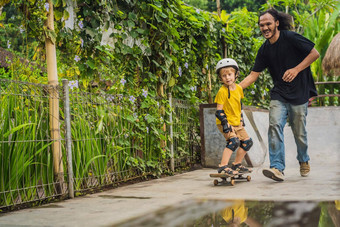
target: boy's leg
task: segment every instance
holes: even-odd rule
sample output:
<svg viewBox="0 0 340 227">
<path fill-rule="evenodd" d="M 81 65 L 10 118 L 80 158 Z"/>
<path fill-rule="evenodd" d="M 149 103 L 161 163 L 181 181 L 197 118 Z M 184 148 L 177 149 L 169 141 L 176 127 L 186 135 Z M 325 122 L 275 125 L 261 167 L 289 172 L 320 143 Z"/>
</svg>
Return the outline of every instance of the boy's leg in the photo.
<svg viewBox="0 0 340 227">
<path fill-rule="evenodd" d="M 286 104 L 280 101 L 276 100 L 271 100 L 270 104 L 269 121 L 268 140 L 269 148 L 270 168 L 275 168 L 282 172 L 285 168 L 285 155 L 284 136 L 283 132 L 287 119 L 288 110 L 287 109 Z"/>
<path fill-rule="evenodd" d="M 231 156 L 233 152 L 232 150 L 226 147 L 223 152 L 222 157 L 220 165 L 219 163 L 218 173 L 221 173 L 223 171 L 229 174 L 236 174 L 239 172 L 233 169 L 228 167 L 228 164 Z"/>
<path fill-rule="evenodd" d="M 236 153 L 234 164 L 238 164 L 241 163 L 244 158 L 244 157 L 246 154 L 247 153 L 244 149 L 240 148 L 239 148 Z"/>
<path fill-rule="evenodd" d="M 235 160 L 233 163 L 231 168 L 234 170 L 238 171 L 240 173 L 248 173 L 252 172 L 252 169 L 244 166 L 241 164 L 243 159 L 247 152 L 242 148 L 240 147 L 237 151 L 236 155 Z"/>
<path fill-rule="evenodd" d="M 250 169 L 241 165 L 242 162 L 245 156 L 252 146 L 253 144 L 252 140 L 249 136 L 245 129 L 242 125 L 235 127 L 234 127 L 236 135 L 240 140 L 240 146 L 237 151 L 236 153 L 235 160 L 231 168 L 240 172 L 252 172 L 252 169 Z"/>
<path fill-rule="evenodd" d="M 224 133 L 221 125 L 217 125 L 217 126 L 219 130 L 225 138 L 227 143 L 227 144 L 223 151 L 222 156 L 221 162 L 219 165 L 218 171 L 219 173 L 223 171 L 224 171 L 230 174 L 236 174 L 237 172 L 230 169 L 228 166 L 229 161 L 232 154 L 235 149 L 238 139 L 234 131 L 228 133 Z"/>
<path fill-rule="evenodd" d="M 224 150 L 222 156 L 221 162 L 219 166 L 219 167 L 228 165 L 229 161 L 230 158 L 233 152 L 233 151 L 227 148 L 224 148 Z"/>
</svg>

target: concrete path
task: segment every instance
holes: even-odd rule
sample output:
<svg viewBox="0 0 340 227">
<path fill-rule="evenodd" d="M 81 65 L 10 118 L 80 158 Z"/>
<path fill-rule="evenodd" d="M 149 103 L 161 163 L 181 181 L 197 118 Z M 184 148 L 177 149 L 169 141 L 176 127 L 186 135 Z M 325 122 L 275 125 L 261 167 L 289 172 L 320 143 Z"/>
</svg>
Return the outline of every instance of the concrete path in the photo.
<svg viewBox="0 0 340 227">
<path fill-rule="evenodd" d="M 308 120 L 309 130 L 311 165 L 311 174 L 307 177 L 300 177 L 299 169 L 294 152 L 287 155 L 287 165 L 284 182 L 276 182 L 264 177 L 262 173 L 262 166 L 256 167 L 251 175 L 252 179 L 250 182 L 237 182 L 235 186 L 213 186 L 213 179 L 209 177 L 210 172 L 215 174 L 216 170 L 205 168 L 194 171 L 126 186 L 95 194 L 78 197 L 74 199 L 45 205 L 40 207 L 7 213 L 0 216 L 0 226 L 114 226 L 123 221 L 138 216 L 149 214 L 164 207 L 175 206 L 184 201 L 215 199 L 221 200 L 234 199 L 277 201 L 287 200 L 304 201 L 310 200 L 317 201 L 329 201 L 340 200 L 340 169 L 339 160 L 340 148 L 339 144 L 340 134 L 340 113 L 339 108 L 312 108 Z M 287 136 L 288 150 L 295 146 L 288 129 Z M 263 166 L 267 167 L 268 161 L 266 157 Z"/>
</svg>

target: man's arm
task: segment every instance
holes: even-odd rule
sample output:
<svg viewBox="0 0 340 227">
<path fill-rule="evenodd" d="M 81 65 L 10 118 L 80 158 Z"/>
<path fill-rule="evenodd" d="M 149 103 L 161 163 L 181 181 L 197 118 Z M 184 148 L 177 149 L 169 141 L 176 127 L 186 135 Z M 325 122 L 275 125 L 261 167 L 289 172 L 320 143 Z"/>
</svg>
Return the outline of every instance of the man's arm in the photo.
<svg viewBox="0 0 340 227">
<path fill-rule="evenodd" d="M 257 72 L 251 71 L 251 73 L 243 80 L 238 84 L 242 87 L 243 90 L 249 86 L 257 80 L 261 72 Z"/>
<path fill-rule="evenodd" d="M 298 74 L 300 72 L 309 66 L 316 60 L 318 59 L 320 55 L 316 49 L 314 48 L 313 48 L 303 61 L 295 67 L 291 69 L 288 69 L 284 74 L 282 78 L 285 82 L 289 82 L 293 81 Z"/>
</svg>

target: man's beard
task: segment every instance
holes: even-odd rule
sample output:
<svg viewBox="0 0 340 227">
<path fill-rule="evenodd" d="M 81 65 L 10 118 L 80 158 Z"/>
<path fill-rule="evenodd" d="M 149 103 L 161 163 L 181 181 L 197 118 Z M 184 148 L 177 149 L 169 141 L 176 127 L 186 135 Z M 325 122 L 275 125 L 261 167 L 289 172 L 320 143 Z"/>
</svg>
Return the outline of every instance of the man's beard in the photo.
<svg viewBox="0 0 340 227">
<path fill-rule="evenodd" d="M 270 33 L 271 31 L 272 35 L 271 36 L 267 38 L 267 37 L 264 36 L 265 31 L 264 33 L 263 31 L 263 36 L 268 40 L 275 36 L 275 35 L 277 31 L 277 26 L 275 26 L 274 29 L 271 30 L 271 29 L 269 30 L 268 28 L 267 31 L 268 29 Z"/>
</svg>

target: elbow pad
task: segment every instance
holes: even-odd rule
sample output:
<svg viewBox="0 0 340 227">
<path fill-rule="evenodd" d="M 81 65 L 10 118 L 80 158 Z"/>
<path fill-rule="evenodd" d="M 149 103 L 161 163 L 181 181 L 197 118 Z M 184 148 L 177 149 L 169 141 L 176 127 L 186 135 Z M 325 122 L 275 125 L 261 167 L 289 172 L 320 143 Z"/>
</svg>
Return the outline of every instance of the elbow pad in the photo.
<svg viewBox="0 0 340 227">
<path fill-rule="evenodd" d="M 225 113 L 224 110 L 217 110 L 215 113 L 215 115 L 217 118 L 218 119 L 222 122 L 228 121 L 227 120 L 227 118 Z"/>
</svg>

